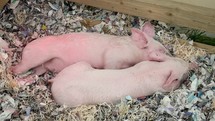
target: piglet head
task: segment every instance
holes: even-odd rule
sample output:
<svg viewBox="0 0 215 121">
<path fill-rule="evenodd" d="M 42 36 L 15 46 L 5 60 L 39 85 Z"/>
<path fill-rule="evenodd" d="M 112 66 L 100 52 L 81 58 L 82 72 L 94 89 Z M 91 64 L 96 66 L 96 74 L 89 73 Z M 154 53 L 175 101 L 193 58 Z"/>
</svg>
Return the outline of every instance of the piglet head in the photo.
<svg viewBox="0 0 215 121">
<path fill-rule="evenodd" d="M 166 65 L 167 67 L 165 68 L 171 67 L 171 68 L 164 83 L 163 84 L 162 88 L 166 91 L 169 92 L 179 87 L 181 83 L 187 79 L 188 77 L 190 68 L 188 63 L 181 59 L 177 58 L 172 58 L 169 62 L 169 60 L 166 61 Z"/>
<path fill-rule="evenodd" d="M 132 39 L 137 47 L 140 49 L 143 54 L 143 60 L 158 61 L 163 61 L 165 60 L 167 55 L 165 54 L 169 54 L 168 50 L 160 43 L 152 38 L 156 35 L 155 34 L 154 26 L 152 25 L 148 22 L 146 22 L 142 28 L 141 30 L 133 28 L 131 29 L 132 35 L 131 34 Z"/>
</svg>

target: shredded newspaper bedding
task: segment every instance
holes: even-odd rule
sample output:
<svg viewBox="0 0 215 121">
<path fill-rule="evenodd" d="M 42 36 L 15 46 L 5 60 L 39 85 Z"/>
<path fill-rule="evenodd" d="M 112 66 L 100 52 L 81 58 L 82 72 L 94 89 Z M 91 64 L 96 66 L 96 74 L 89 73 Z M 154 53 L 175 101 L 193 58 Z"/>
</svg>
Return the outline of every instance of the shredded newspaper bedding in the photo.
<svg viewBox="0 0 215 121">
<path fill-rule="evenodd" d="M 199 67 L 192 72 L 187 80 L 176 90 L 169 93 L 162 93 L 158 92 L 143 99 L 134 99 L 129 95 L 123 98 L 116 104 L 109 104 L 105 103 L 94 105 L 84 105 L 79 107 L 73 108 L 57 105 L 52 98 L 50 90 L 50 86 L 46 81 L 54 76 L 48 72 L 42 76 L 37 77 L 37 81 L 31 85 L 22 86 L 20 87 L 17 83 L 16 77 L 10 73 L 9 67 L 13 64 L 15 64 L 21 60 L 21 53 L 24 46 L 35 39 L 43 36 L 52 35 L 56 35 L 73 32 L 95 32 L 122 36 L 123 35 L 130 35 L 130 27 L 140 28 L 148 20 L 143 18 L 131 16 L 124 14 L 88 6 L 66 1 L 58 0 L 11 0 L 1 12 L 0 23 L 0 105 L 0 121 L 5 120 L 11 120 L 15 121 L 22 120 L 27 120 L 31 121 L 40 120 L 84 120 L 88 121 L 103 120 L 118 120 L 133 121 L 140 120 L 173 121 L 188 121 L 186 120 L 198 121 L 202 120 L 209 121 L 215 121 L 215 70 L 215 54 L 207 54 L 205 50 L 192 46 L 192 41 L 184 39 L 179 33 L 163 22 L 156 21 L 152 21 L 156 28 L 156 40 L 160 41 L 171 53 L 174 57 L 179 57 L 191 62 L 195 61 Z M 179 41 L 182 39 L 188 41 L 183 44 Z"/>
</svg>

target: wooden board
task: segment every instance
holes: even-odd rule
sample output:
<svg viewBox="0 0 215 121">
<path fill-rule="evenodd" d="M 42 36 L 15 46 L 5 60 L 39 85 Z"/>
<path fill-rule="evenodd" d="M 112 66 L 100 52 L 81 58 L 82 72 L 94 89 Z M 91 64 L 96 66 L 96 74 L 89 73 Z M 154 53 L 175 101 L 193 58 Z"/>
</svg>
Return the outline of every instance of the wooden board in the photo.
<svg viewBox="0 0 215 121">
<path fill-rule="evenodd" d="M 168 23 L 194 28 L 207 31 L 210 32 L 215 33 L 215 0 L 68 0 L 75 2 L 92 6 L 97 7 L 128 14 L 136 16 L 144 17 L 145 18 L 159 20 Z"/>
</svg>

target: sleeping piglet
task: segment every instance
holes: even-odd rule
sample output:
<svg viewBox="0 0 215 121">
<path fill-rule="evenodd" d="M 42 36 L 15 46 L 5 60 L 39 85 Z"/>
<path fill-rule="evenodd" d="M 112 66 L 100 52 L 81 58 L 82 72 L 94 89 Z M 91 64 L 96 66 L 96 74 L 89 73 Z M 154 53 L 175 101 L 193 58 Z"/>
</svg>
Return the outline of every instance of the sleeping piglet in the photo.
<svg viewBox="0 0 215 121">
<path fill-rule="evenodd" d="M 129 67 L 143 60 L 163 61 L 166 55 L 165 54 L 167 51 L 163 45 L 153 39 L 155 33 L 154 28 L 150 23 L 146 23 L 141 30 L 133 28 L 131 29 L 132 35 L 130 36 L 117 36 L 109 35 L 94 33 L 85 33 L 87 32 L 73 33 L 65 34 L 57 36 L 48 36 L 37 39 L 28 44 L 24 49 L 22 55 L 22 59 L 20 63 L 12 68 L 12 70 L 15 74 L 19 74 L 27 71 L 30 69 L 34 68 L 36 75 L 40 75 L 49 70 L 55 72 L 60 72 L 64 68 L 70 65 L 80 61 L 85 61 L 91 65 L 95 68 L 116 69 L 120 69 Z"/>
<path fill-rule="evenodd" d="M 171 58 L 163 62 L 149 61 L 143 61 L 129 68 L 119 70 L 107 69 L 103 70 L 99 69 L 95 69 L 85 62 L 80 62 L 73 65 L 67 67 L 60 72 L 56 77 L 51 80 L 52 84 L 51 90 L 54 98 L 57 103 L 62 104 L 73 107 L 84 104 L 95 104 L 105 102 L 112 103 L 118 100 L 127 95 L 129 95 L 135 98 L 143 96 L 151 95 L 157 91 L 164 92 L 168 92 L 173 90 L 177 88 L 183 80 L 185 80 L 188 75 L 189 67 L 188 63 L 178 58 Z"/>
</svg>

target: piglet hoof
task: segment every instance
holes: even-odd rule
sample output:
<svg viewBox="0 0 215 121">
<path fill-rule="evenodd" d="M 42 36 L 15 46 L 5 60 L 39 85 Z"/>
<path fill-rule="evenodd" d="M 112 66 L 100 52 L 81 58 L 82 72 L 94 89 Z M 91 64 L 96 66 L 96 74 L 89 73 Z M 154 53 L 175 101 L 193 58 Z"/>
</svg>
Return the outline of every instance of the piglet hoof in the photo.
<svg viewBox="0 0 215 121">
<path fill-rule="evenodd" d="M 141 101 L 145 100 L 147 98 L 145 96 L 141 96 L 141 97 L 136 98 Z"/>
<path fill-rule="evenodd" d="M 20 86 L 29 85 L 35 83 L 38 79 L 38 77 L 36 76 L 29 76 L 21 78 L 16 78 L 17 81 Z"/>
<path fill-rule="evenodd" d="M 8 71 L 13 74 L 15 73 L 15 66 L 12 66 L 8 68 Z"/>
</svg>

